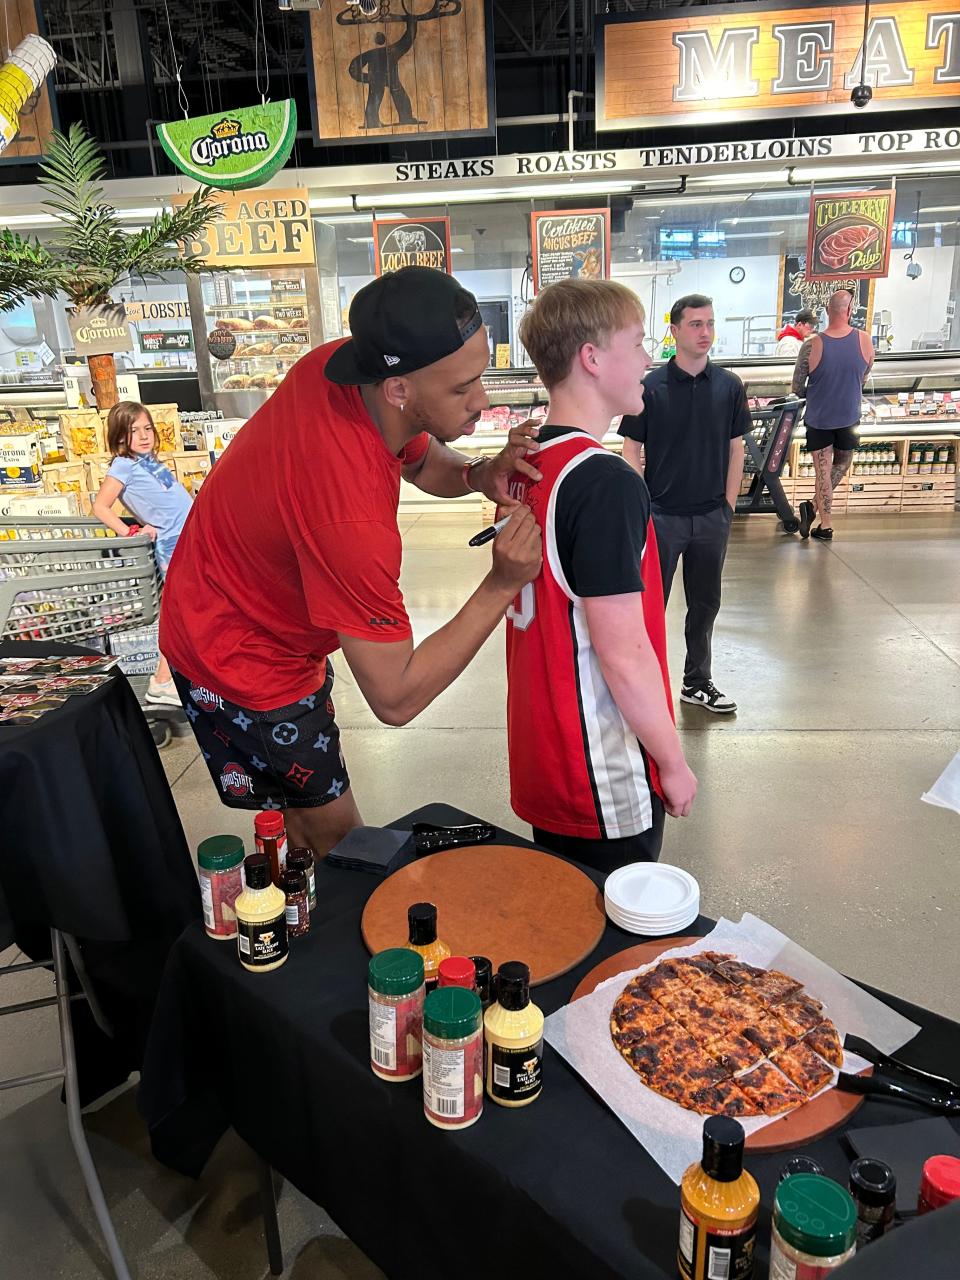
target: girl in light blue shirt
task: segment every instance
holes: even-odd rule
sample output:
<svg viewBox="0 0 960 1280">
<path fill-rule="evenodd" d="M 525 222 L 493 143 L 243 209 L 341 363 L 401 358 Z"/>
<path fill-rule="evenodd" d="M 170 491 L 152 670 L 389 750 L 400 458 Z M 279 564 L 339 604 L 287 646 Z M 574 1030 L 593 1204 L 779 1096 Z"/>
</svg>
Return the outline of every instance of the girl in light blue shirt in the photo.
<svg viewBox="0 0 960 1280">
<path fill-rule="evenodd" d="M 157 457 L 157 433 L 150 411 L 138 402 L 122 401 L 111 409 L 107 421 L 107 444 L 113 458 L 93 505 L 93 512 L 106 526 L 124 537 L 130 532 L 128 527 L 111 509 L 119 499 L 154 541 L 156 562 L 162 574 L 166 573 L 178 538 L 191 508 L 191 497 L 170 471 Z M 147 691 L 147 701 L 174 706 L 181 705 L 167 663 L 162 654 Z"/>
</svg>

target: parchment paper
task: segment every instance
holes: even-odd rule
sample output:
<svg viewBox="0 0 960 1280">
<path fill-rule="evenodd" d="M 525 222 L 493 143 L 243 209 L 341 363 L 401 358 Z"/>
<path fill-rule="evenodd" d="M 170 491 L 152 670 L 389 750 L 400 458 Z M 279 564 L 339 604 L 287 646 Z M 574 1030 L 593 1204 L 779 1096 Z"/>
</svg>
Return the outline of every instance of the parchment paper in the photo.
<svg viewBox="0 0 960 1280">
<path fill-rule="evenodd" d="M 770 925 L 749 913 L 737 923 L 722 918 L 709 935 L 688 946 L 670 949 L 642 969 L 631 968 L 605 981 L 592 993 L 555 1012 L 545 1022 L 545 1039 L 567 1060 L 617 1116 L 674 1182 L 679 1183 L 686 1168 L 701 1155 L 703 1116 L 687 1111 L 646 1087 L 613 1044 L 608 1023 L 613 1004 L 630 979 L 668 957 L 691 956 L 709 950 L 729 952 L 745 962 L 765 968 L 777 968 L 804 983 L 808 992 L 824 1004 L 826 1016 L 834 1022 L 842 1041 L 847 1031 L 862 1036 L 885 1054 L 892 1054 L 915 1035 L 920 1028 L 865 992 Z M 742 1118 L 741 1122 L 748 1135 L 780 1117 Z M 869 1064 L 854 1054 L 845 1053 L 844 1071 L 859 1072 Z"/>
</svg>

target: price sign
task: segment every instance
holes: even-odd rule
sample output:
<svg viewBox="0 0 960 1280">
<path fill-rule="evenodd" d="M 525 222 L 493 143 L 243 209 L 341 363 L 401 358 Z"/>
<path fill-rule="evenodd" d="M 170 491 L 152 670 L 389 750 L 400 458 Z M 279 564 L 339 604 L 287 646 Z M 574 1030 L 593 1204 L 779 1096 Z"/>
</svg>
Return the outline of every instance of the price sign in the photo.
<svg viewBox="0 0 960 1280">
<path fill-rule="evenodd" d="M 172 330 L 154 331 L 141 331 L 139 334 L 141 349 L 146 352 L 185 351 L 193 350 L 192 334 L 190 331 L 176 331 Z"/>
</svg>

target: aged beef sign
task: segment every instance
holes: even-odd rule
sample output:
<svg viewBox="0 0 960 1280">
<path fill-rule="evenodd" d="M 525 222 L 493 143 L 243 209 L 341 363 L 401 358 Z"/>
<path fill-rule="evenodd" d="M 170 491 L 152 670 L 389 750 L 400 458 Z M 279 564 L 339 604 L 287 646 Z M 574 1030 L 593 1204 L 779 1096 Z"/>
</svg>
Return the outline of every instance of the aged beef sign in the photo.
<svg viewBox="0 0 960 1280">
<path fill-rule="evenodd" d="M 478 135 L 494 133 L 493 56 L 491 14 L 483 0 L 330 0 L 310 12 L 315 139 L 319 144 L 360 141 Z"/>
<path fill-rule="evenodd" d="M 898 0 L 871 4 L 867 41 L 863 40 L 864 5 L 861 0 L 822 0 L 818 3 L 788 5 L 780 3 L 705 5 L 660 12 L 598 16 L 597 129 L 624 129 L 659 124 L 683 124 L 850 111 L 850 91 L 863 79 L 873 90 L 873 108 L 895 105 L 897 110 L 943 105 L 960 98 L 960 7 L 942 0 Z"/>
<path fill-rule="evenodd" d="M 894 202 L 894 191 L 885 190 L 811 196 L 808 230 L 807 278 L 814 281 L 886 277 L 888 273 Z"/>
<path fill-rule="evenodd" d="M 375 220 L 373 224 L 376 275 L 398 270 L 408 266 L 422 266 L 450 273 L 450 218 L 443 216 L 415 220 L 407 219 Z"/>
</svg>

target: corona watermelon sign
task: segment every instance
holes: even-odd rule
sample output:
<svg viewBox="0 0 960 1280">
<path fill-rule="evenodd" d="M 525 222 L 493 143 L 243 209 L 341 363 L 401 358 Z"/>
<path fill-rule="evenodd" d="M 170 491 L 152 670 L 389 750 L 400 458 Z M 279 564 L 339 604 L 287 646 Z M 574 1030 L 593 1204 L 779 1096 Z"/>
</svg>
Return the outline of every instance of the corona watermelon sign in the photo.
<svg viewBox="0 0 960 1280">
<path fill-rule="evenodd" d="M 179 170 L 207 186 L 229 189 L 245 189 L 263 184 L 284 166 L 290 155 L 296 135 L 297 115 L 295 101 L 289 99 L 276 103 L 270 103 L 158 125 L 157 134 L 166 154 Z"/>
</svg>

